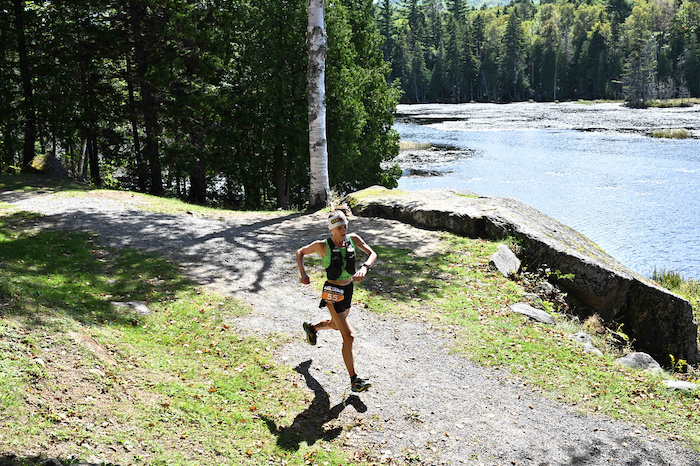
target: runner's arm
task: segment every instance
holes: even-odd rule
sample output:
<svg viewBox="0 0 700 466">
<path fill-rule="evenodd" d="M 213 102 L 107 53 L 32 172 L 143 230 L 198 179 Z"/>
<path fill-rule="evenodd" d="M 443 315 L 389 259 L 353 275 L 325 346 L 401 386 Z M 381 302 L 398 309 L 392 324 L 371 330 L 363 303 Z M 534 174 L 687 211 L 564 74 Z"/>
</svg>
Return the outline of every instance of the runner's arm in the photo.
<svg viewBox="0 0 700 466">
<path fill-rule="evenodd" d="M 374 263 L 378 257 L 376 253 L 359 235 L 355 234 L 351 234 L 352 239 L 356 246 L 364 252 L 370 257 L 366 260 L 363 264 L 356 272 L 353 276 L 353 280 L 359 283 L 365 278 L 366 274 Z"/>
<path fill-rule="evenodd" d="M 325 241 L 319 240 L 300 248 L 296 252 L 296 259 L 297 263 L 301 276 L 300 281 L 305 284 L 310 284 L 310 279 L 308 275 L 305 270 L 304 263 L 304 256 L 315 253 L 319 253 L 323 256 L 325 255 L 326 251 Z"/>
</svg>

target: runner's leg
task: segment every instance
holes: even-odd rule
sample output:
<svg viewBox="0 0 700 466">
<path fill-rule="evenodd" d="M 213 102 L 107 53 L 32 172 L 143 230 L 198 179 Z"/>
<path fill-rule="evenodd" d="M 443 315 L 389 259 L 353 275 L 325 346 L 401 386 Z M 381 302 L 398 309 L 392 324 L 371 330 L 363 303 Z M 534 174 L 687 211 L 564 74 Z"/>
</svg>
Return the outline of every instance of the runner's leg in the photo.
<svg viewBox="0 0 700 466">
<path fill-rule="evenodd" d="M 339 330 L 335 323 L 332 319 L 327 319 L 319 322 L 313 326 L 316 331 L 325 330 Z M 332 316 L 335 314 L 335 310 L 331 308 L 327 302 L 327 306 Z M 346 318 L 349 315 L 350 309 L 345 310 Z"/>
<path fill-rule="evenodd" d="M 347 318 L 349 310 L 339 313 L 335 312 L 332 304 L 328 303 L 328 307 L 331 313 L 332 321 L 332 328 L 339 330 L 343 338 L 342 353 L 343 358 L 350 377 L 355 376 L 354 359 L 353 352 L 354 332 Z"/>
</svg>

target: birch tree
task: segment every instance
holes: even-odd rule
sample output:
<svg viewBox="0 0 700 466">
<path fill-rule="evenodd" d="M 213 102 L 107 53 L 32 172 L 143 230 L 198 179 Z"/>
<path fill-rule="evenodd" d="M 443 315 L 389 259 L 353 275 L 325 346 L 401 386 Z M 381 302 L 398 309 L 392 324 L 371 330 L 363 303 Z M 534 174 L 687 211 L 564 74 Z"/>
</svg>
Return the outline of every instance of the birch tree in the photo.
<svg viewBox="0 0 700 466">
<path fill-rule="evenodd" d="M 310 173 L 310 187 L 309 208 L 323 208 L 329 201 L 329 191 L 328 158 L 326 130 L 325 81 L 325 60 L 327 51 L 326 36 L 324 20 L 324 0 L 307 0 L 308 20 L 308 28 L 307 32 L 309 52 L 308 79 L 308 109 L 309 131 Z"/>
</svg>

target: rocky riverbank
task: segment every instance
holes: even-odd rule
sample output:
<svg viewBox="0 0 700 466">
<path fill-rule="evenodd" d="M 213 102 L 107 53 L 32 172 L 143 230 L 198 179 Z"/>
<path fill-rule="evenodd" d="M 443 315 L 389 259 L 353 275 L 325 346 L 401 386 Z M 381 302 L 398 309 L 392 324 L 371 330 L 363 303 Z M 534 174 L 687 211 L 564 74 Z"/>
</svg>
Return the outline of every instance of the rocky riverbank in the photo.
<svg viewBox="0 0 700 466">
<path fill-rule="evenodd" d="M 509 104 L 470 103 L 466 104 L 425 104 L 399 105 L 397 109 L 397 120 L 407 119 L 420 124 L 427 124 L 440 129 L 454 131 L 497 130 L 550 129 L 608 132 L 637 133 L 647 134 L 654 130 L 671 129 L 686 129 L 692 137 L 700 138 L 700 106 L 668 108 L 631 109 L 620 103 L 580 103 L 576 102 L 544 103 L 517 102 Z"/>
<path fill-rule="evenodd" d="M 556 272 L 552 280 L 569 295 L 574 312 L 585 318 L 597 313 L 606 322 L 617 325 L 623 325 L 639 350 L 649 353 L 657 360 L 669 366 L 673 360 L 683 359 L 693 366 L 700 361 L 697 343 L 698 329 L 689 302 L 663 289 L 647 278 L 631 270 L 607 254 L 585 236 L 515 199 L 481 196 L 474 193 L 443 189 L 409 192 L 373 187 L 350 195 L 347 199 L 355 214 L 397 220 L 425 228 L 449 231 L 462 236 L 496 239 L 511 237 L 518 243 L 520 259 L 529 270 L 548 268 Z"/>
</svg>

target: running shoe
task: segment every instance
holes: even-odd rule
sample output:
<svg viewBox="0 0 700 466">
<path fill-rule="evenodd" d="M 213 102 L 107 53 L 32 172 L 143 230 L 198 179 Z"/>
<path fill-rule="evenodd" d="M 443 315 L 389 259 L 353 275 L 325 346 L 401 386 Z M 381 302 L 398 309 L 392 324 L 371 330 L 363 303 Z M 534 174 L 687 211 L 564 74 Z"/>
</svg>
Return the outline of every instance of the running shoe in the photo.
<svg viewBox="0 0 700 466">
<path fill-rule="evenodd" d="M 354 392 L 362 392 L 366 390 L 371 387 L 371 384 L 358 377 L 355 378 L 355 379 L 351 381 L 351 390 Z"/>
<path fill-rule="evenodd" d="M 317 341 L 317 333 L 311 324 L 307 322 L 303 322 L 303 328 L 306 334 L 306 336 L 307 340 L 310 345 L 316 345 Z"/>
</svg>

